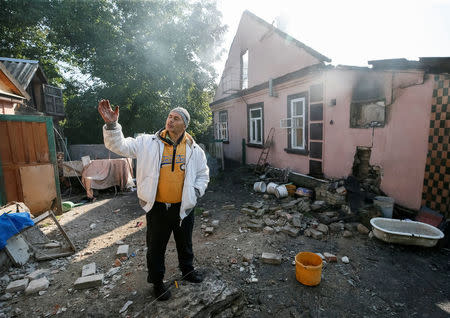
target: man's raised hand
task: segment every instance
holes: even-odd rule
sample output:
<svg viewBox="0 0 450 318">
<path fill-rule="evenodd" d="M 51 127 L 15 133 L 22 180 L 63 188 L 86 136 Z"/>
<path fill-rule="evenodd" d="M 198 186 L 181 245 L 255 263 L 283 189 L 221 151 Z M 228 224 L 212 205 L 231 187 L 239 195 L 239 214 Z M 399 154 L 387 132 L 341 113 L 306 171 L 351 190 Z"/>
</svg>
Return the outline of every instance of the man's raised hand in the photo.
<svg viewBox="0 0 450 318">
<path fill-rule="evenodd" d="M 104 99 L 99 102 L 98 109 L 98 111 L 105 122 L 106 123 L 110 123 L 115 122 L 118 120 L 119 114 L 119 106 L 116 106 L 115 110 L 113 111 L 110 105 L 110 104 L 109 100 L 104 100 Z"/>
</svg>

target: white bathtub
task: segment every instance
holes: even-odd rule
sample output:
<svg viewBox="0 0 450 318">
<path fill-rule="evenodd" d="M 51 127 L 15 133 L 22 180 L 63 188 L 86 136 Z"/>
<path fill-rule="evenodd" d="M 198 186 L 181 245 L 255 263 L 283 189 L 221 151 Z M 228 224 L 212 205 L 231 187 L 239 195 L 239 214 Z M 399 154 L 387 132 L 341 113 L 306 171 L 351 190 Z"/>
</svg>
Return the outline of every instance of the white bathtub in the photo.
<svg viewBox="0 0 450 318">
<path fill-rule="evenodd" d="M 431 247 L 436 245 L 439 239 L 443 239 L 444 235 L 440 230 L 435 227 L 425 223 L 413 221 L 409 221 L 385 218 L 378 217 L 371 219 L 370 222 L 373 228 L 373 233 L 377 238 L 386 242 L 410 245 L 416 245 L 428 247 Z"/>
</svg>

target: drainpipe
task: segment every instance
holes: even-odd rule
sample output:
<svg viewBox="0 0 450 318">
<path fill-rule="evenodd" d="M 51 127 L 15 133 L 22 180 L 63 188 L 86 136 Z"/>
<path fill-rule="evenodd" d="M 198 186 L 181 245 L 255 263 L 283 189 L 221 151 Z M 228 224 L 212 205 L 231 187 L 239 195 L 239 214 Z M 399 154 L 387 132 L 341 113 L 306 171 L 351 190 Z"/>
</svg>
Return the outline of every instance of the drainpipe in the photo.
<svg viewBox="0 0 450 318">
<path fill-rule="evenodd" d="M 245 165 L 246 165 L 246 140 L 244 137 L 242 140 L 242 164 Z"/>
</svg>

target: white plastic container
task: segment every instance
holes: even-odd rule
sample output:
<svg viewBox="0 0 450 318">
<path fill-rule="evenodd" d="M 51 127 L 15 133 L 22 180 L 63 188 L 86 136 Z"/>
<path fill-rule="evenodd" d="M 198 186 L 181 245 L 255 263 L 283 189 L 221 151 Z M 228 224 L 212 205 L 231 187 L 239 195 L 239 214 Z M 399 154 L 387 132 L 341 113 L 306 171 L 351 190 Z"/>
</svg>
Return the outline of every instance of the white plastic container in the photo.
<svg viewBox="0 0 450 318">
<path fill-rule="evenodd" d="M 261 182 L 255 182 L 254 186 L 253 188 L 255 192 L 262 192 L 262 193 L 266 192 L 266 184 L 264 182 L 260 181 Z"/>
<path fill-rule="evenodd" d="M 267 185 L 267 193 L 271 194 L 275 194 L 275 190 L 277 186 L 278 188 L 278 184 L 271 182 Z"/>
<path fill-rule="evenodd" d="M 288 196 L 288 192 L 287 188 L 283 185 L 279 185 L 281 186 L 277 186 L 275 190 L 275 195 L 278 199 L 283 198 Z"/>
<path fill-rule="evenodd" d="M 393 209 L 395 201 L 393 198 L 384 196 L 376 196 L 374 199 L 374 204 L 380 207 L 382 211 L 384 217 L 388 218 L 392 218 L 393 213 Z"/>
<path fill-rule="evenodd" d="M 444 235 L 440 230 L 435 227 L 425 223 L 413 221 L 400 220 L 387 218 L 374 218 L 370 220 L 370 222 L 373 228 L 372 230 L 375 237 L 386 242 L 393 243 L 431 247 L 436 245 L 439 239 L 443 239 Z"/>
</svg>

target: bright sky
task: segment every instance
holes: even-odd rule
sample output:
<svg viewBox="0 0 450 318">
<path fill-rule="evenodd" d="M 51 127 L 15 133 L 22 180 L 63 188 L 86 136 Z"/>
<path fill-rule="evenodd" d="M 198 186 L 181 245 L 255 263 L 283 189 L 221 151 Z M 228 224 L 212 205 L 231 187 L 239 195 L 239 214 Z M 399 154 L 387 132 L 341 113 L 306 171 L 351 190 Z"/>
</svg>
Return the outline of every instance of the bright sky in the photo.
<svg viewBox="0 0 450 318">
<path fill-rule="evenodd" d="M 220 77 L 223 70 L 229 49 L 238 26 L 242 13 L 246 9 L 270 23 L 278 16 L 284 17 L 288 24 L 285 32 L 324 55 L 331 59 L 333 65 L 343 64 L 347 65 L 366 66 L 369 60 L 396 58 L 405 58 L 416 61 L 419 57 L 444 56 L 450 56 L 450 0 L 339 0 L 271 0 L 217 0 L 219 9 L 223 15 L 223 23 L 228 25 L 228 29 L 223 46 L 225 51 L 220 62 L 216 64 L 216 69 Z"/>
</svg>

